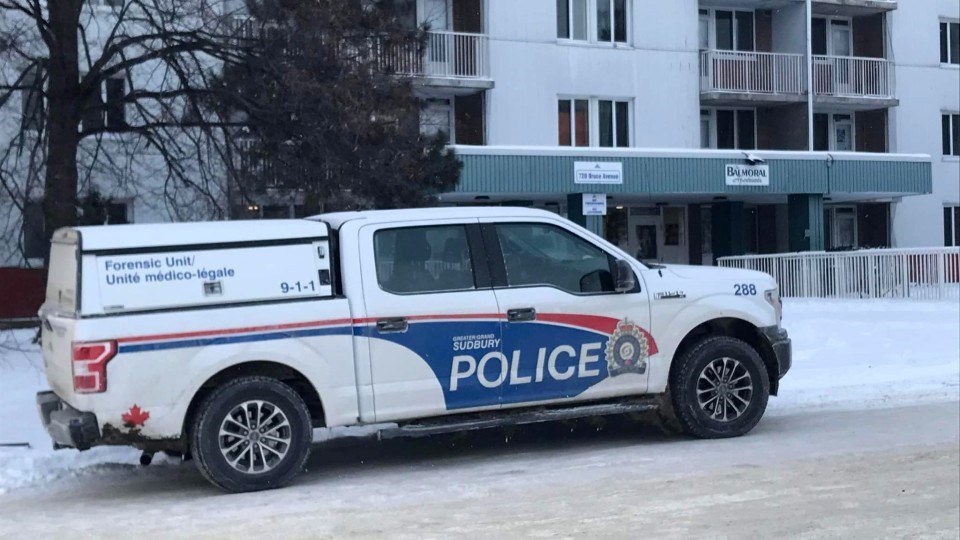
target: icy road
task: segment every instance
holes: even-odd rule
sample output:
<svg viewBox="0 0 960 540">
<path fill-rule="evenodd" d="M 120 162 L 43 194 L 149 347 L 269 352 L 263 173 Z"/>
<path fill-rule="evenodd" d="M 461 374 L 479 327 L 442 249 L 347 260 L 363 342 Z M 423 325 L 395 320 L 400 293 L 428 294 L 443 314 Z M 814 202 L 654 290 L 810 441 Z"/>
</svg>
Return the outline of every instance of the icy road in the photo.
<svg viewBox="0 0 960 540">
<path fill-rule="evenodd" d="M 191 466 L 164 459 L 147 468 L 136 467 L 137 453 L 124 449 L 49 452 L 36 423 L 31 394 L 41 385 L 35 352 L 0 355 L 0 443 L 24 441 L 35 447 L 0 450 L 0 537 L 220 537 L 255 536 L 297 538 L 354 537 L 663 537 L 960 537 L 960 306 L 945 303 L 791 302 L 787 304 L 784 322 L 795 340 L 795 364 L 762 422 L 747 437 L 717 442 L 664 436 L 626 419 L 532 426 L 516 431 L 493 430 L 466 435 L 385 441 L 337 439 L 316 445 L 307 472 L 289 489 L 258 494 L 222 495 L 209 486 Z"/>
</svg>

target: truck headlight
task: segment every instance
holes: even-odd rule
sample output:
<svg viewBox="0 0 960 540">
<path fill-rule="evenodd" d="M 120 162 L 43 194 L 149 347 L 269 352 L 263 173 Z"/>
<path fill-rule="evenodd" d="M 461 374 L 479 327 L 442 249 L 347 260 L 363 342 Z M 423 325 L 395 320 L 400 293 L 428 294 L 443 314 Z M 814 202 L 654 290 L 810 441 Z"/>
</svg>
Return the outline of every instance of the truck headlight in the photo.
<svg viewBox="0 0 960 540">
<path fill-rule="evenodd" d="M 782 304 L 778 288 L 765 290 L 764 294 L 766 301 L 774 308 L 776 316 L 777 325 L 780 326 L 782 319 Z"/>
</svg>

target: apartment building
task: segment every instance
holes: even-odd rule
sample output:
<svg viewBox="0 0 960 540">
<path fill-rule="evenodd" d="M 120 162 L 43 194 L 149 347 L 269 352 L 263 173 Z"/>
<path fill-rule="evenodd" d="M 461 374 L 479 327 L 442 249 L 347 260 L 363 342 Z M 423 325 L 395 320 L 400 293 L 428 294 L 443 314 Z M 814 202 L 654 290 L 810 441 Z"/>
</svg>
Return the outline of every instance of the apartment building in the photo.
<svg viewBox="0 0 960 540">
<path fill-rule="evenodd" d="M 579 221 L 640 257 L 705 265 L 721 255 L 877 246 L 960 244 L 960 9 L 954 0 L 814 0 L 808 5 L 802 0 L 394 0 L 407 6 L 411 23 L 429 27 L 425 53 L 394 56 L 398 73 L 412 78 L 423 103 L 421 130 L 446 132 L 465 165 L 458 191 L 442 196 L 445 204 L 508 204 L 544 207 Z M 178 216 L 157 186 L 128 183 L 108 209 L 111 222 L 168 220 Z M 24 266 L 23 252 L 42 253 L 39 206 L 32 203 L 23 214 L 7 208 L 7 220 L 20 221 L 23 234 L 0 245 L 0 266 Z M 297 216 L 296 194 L 254 206 L 253 215 L 265 217 Z M 30 98 L 23 95 L 21 117 L 0 119 L 0 123 L 21 123 L 32 118 Z M 607 202 L 605 215 L 584 215 L 584 199 Z M 120 81 L 103 91 L 104 103 L 123 90 Z M 108 123 L 125 112 L 119 108 L 100 120 Z"/>
<path fill-rule="evenodd" d="M 421 129 L 447 132 L 465 164 L 461 186 L 443 199 L 450 204 L 520 204 L 548 208 L 580 221 L 642 258 L 707 265 L 719 255 L 865 247 L 937 245 L 959 241 L 957 146 L 960 75 L 956 65 L 958 5 L 952 1 L 836 0 L 690 0 L 643 2 L 628 0 L 408 0 L 431 31 L 424 60 L 417 74 L 418 91 L 426 101 Z M 583 195 L 606 200 L 606 216 L 583 216 Z M 609 171 L 608 180 L 590 181 L 585 166 Z M 745 181 L 739 174 L 760 175 Z"/>
</svg>

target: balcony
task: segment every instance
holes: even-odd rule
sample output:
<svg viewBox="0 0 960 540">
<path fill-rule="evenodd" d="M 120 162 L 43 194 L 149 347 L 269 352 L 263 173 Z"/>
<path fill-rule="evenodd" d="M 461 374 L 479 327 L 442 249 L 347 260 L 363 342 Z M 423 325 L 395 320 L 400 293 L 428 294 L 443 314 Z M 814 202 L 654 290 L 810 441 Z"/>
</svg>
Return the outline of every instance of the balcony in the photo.
<svg viewBox="0 0 960 540">
<path fill-rule="evenodd" d="M 807 87 L 805 55 L 800 54 L 708 50 L 700 53 L 700 76 L 701 101 L 717 105 L 797 103 L 805 101 Z M 818 103 L 834 104 L 854 108 L 883 108 L 897 105 L 892 76 L 893 70 L 891 61 L 877 58 L 813 55 L 813 80 L 815 96 Z"/>
<path fill-rule="evenodd" d="M 817 102 L 885 107 L 895 106 L 897 101 L 894 94 L 892 79 L 892 62 L 877 58 L 813 55 L 813 82 Z"/>
<path fill-rule="evenodd" d="M 489 65 L 489 37 L 483 34 L 449 31 L 429 31 L 427 35 L 425 47 L 421 52 L 414 46 L 384 46 L 379 51 L 381 66 L 403 76 L 414 77 L 421 94 L 431 94 L 431 89 L 439 90 L 443 93 L 458 95 L 468 94 L 493 87 Z"/>
<path fill-rule="evenodd" d="M 701 100 L 715 103 L 772 102 L 786 103 L 799 102 L 805 99 L 806 84 L 805 55 L 779 53 L 710 50 L 701 52 L 700 62 L 701 88 Z"/>
</svg>

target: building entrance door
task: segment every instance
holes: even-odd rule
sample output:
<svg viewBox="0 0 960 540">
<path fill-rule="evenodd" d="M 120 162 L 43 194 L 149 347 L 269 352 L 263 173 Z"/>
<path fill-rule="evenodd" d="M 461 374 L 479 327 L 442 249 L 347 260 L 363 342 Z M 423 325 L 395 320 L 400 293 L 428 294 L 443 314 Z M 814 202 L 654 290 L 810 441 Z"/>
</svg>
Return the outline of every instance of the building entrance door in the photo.
<svg viewBox="0 0 960 540">
<path fill-rule="evenodd" d="M 660 251 L 661 261 L 665 262 L 683 264 L 687 263 L 689 259 L 689 251 L 687 245 L 686 216 L 686 208 L 682 206 L 663 206 L 661 210 L 661 244 Z"/>
<path fill-rule="evenodd" d="M 659 262 L 661 258 L 660 250 L 661 242 L 659 209 L 647 207 L 633 207 L 629 209 L 628 218 L 628 252 L 639 260 Z"/>
</svg>

